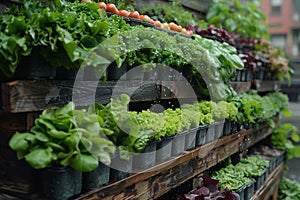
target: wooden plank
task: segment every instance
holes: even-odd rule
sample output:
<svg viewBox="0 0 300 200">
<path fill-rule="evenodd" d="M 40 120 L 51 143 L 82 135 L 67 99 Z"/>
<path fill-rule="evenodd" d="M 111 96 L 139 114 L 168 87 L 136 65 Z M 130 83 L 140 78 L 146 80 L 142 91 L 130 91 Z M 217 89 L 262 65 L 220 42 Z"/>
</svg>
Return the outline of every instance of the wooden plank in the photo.
<svg viewBox="0 0 300 200">
<path fill-rule="evenodd" d="M 239 94 L 243 92 L 248 92 L 250 90 L 251 86 L 251 82 L 230 82 L 230 84 L 235 91 Z"/>
<path fill-rule="evenodd" d="M 252 87 L 252 89 L 254 89 L 258 91 L 259 92 L 269 92 L 278 91 L 280 88 L 280 81 L 271 81 L 257 80 L 253 80 Z"/>
<path fill-rule="evenodd" d="M 39 112 L 29 113 L 10 113 L 0 112 L 0 128 L 1 126 L 0 132 L 0 136 L 1 138 L 0 143 L 0 147 L 8 146 L 8 142 L 11 137 L 16 131 L 23 132 L 30 130 L 34 123 L 34 120 L 38 117 L 40 113 Z"/>
<path fill-rule="evenodd" d="M 70 101 L 75 101 L 76 106 L 85 107 L 96 102 L 98 103 L 107 104 L 112 97 L 116 97 L 123 93 L 128 94 L 131 98 L 133 102 L 142 101 L 152 101 L 158 99 L 160 90 L 155 83 L 144 81 L 127 81 L 109 82 L 85 81 L 75 82 L 71 80 L 38 80 L 34 81 L 26 80 L 20 80 L 6 83 L 2 83 L 2 107 L 5 112 L 15 113 L 40 111 L 46 108 L 53 108 L 62 107 Z"/>
<path fill-rule="evenodd" d="M 25 194 L 36 193 L 40 188 L 38 177 L 38 171 L 32 168 L 23 160 L 17 160 L 16 153 L 8 147 L 0 147 L 0 190 L 15 192 L 21 194 Z"/>
<path fill-rule="evenodd" d="M 144 171 L 135 172 L 127 178 L 103 187 L 98 188 L 92 191 L 90 191 L 73 199 L 80 200 L 86 199 L 88 200 L 97 199 L 102 199 L 108 196 L 112 197 L 114 195 L 118 194 L 119 199 L 126 199 L 133 196 L 137 199 L 145 199 L 143 198 L 153 199 L 157 198 L 174 188 L 191 179 L 210 168 L 231 155 L 240 151 L 242 145 L 246 139 L 245 137 L 252 137 L 251 135 L 260 133 L 268 127 L 262 126 L 262 129 L 257 130 L 253 129 L 243 130 L 237 133 L 220 139 L 196 148 L 193 150 L 185 152 L 181 156 L 173 157 L 168 161 L 164 162 Z M 245 148 L 253 145 L 258 141 L 254 140 L 249 140 Z M 267 130 L 262 137 L 271 133 L 271 131 Z"/>
</svg>

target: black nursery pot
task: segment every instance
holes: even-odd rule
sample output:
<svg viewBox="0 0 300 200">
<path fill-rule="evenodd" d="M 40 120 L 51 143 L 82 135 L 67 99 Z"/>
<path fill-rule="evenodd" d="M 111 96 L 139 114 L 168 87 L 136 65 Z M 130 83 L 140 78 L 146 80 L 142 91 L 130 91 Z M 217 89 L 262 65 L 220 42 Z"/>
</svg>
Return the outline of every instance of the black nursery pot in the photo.
<svg viewBox="0 0 300 200">
<path fill-rule="evenodd" d="M 22 57 L 19 65 L 14 75 L 16 79 L 54 79 L 56 75 L 56 68 L 52 66 L 44 59 L 40 53 L 40 47 L 33 47 L 30 55 Z"/>
<path fill-rule="evenodd" d="M 128 67 L 127 63 L 123 63 L 120 68 L 118 68 L 116 62 L 114 62 L 110 64 L 107 69 L 108 73 L 107 71 L 107 80 L 110 81 L 126 80 L 126 75 L 125 75 L 128 69 Z"/>
<path fill-rule="evenodd" d="M 46 197 L 51 200 L 61 200 L 68 199 L 73 196 L 78 194 L 81 192 L 82 184 L 82 172 L 73 169 L 69 167 L 51 167 L 41 170 L 41 177 L 43 188 L 43 192 Z"/>
<path fill-rule="evenodd" d="M 110 167 L 100 162 L 99 161 L 99 166 L 94 170 L 90 172 L 85 172 L 83 173 L 82 182 L 82 189 L 83 191 L 87 191 L 98 187 L 108 183 L 109 181 Z"/>
<path fill-rule="evenodd" d="M 150 167 L 154 166 L 156 159 L 156 155 L 157 141 L 150 141 L 152 142 L 148 142 L 145 148 L 139 154 L 135 155 L 134 154 L 133 161 L 133 169 L 145 170 L 146 169 Z"/>
<path fill-rule="evenodd" d="M 120 155 L 118 150 L 112 157 L 111 163 L 110 174 L 110 181 L 117 181 L 123 179 L 127 177 L 131 174 L 132 170 L 133 158 L 131 158 L 128 160 L 124 160 L 120 158 Z"/>
<path fill-rule="evenodd" d="M 185 136 L 188 132 L 186 130 L 185 132 L 181 132 L 175 135 L 172 142 L 172 151 L 171 155 L 173 156 L 177 156 L 183 153 L 184 152 L 185 142 Z"/>
<path fill-rule="evenodd" d="M 185 150 L 189 150 L 187 151 L 195 149 L 196 143 L 196 135 L 198 130 L 198 126 L 197 128 L 193 128 L 189 130 L 185 137 Z"/>
<path fill-rule="evenodd" d="M 204 144 L 205 142 L 205 138 L 207 134 L 208 126 L 209 125 L 202 125 L 204 126 L 199 126 L 196 136 L 196 142 L 195 144 L 196 146 L 200 146 Z"/>
<path fill-rule="evenodd" d="M 232 122 L 230 120 L 226 119 L 223 127 L 223 136 L 227 136 L 232 134 L 231 126 Z"/>
<path fill-rule="evenodd" d="M 156 155 L 156 162 L 159 163 L 163 162 L 167 160 L 171 157 L 172 147 L 172 141 L 174 137 L 174 135 L 172 136 L 167 136 L 163 137 L 157 142 Z"/>
</svg>

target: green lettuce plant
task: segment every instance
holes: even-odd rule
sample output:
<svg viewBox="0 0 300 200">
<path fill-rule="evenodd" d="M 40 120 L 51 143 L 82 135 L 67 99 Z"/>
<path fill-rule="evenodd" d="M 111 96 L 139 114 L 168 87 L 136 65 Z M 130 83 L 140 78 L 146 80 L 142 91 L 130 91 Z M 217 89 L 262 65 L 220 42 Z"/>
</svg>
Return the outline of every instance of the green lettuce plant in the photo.
<svg viewBox="0 0 300 200">
<path fill-rule="evenodd" d="M 110 164 L 110 154 L 115 152 L 115 147 L 112 142 L 105 137 L 99 124 L 99 116 L 89 113 L 84 110 L 75 110 L 72 101 L 65 106 L 56 110 L 50 109 L 46 109 L 35 121 L 34 125 L 29 132 L 23 133 L 16 132 L 9 141 L 9 145 L 17 154 L 18 159 L 24 159 L 32 167 L 36 169 L 40 169 L 53 166 L 69 166 L 80 171 L 86 172 L 94 170 L 98 165 L 100 161 L 105 164 Z"/>
</svg>

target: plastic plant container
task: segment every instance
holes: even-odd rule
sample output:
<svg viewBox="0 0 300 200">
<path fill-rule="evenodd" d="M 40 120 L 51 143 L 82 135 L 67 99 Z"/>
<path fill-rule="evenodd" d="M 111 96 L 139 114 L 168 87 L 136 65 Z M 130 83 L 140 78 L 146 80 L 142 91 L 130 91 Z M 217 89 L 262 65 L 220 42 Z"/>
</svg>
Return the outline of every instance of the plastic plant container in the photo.
<svg viewBox="0 0 300 200">
<path fill-rule="evenodd" d="M 240 200 L 249 200 L 244 198 L 245 196 L 245 188 L 248 186 L 245 185 L 243 186 L 237 191 L 236 190 L 237 195 L 238 193 L 240 197 Z"/>
<path fill-rule="evenodd" d="M 230 120 L 226 119 L 223 127 L 223 136 L 227 136 L 232 134 L 231 126 L 232 122 Z"/>
<path fill-rule="evenodd" d="M 148 168 L 154 166 L 156 161 L 156 155 L 157 141 L 150 141 L 152 142 L 148 142 L 148 143 L 144 149 L 138 154 L 133 156 L 133 169 L 139 169 L 143 170 Z"/>
<path fill-rule="evenodd" d="M 255 182 L 256 182 L 253 178 L 252 182 L 247 185 L 246 186 L 244 194 L 244 199 L 246 200 L 250 200 L 254 193 L 255 189 Z"/>
<path fill-rule="evenodd" d="M 187 131 L 183 132 L 181 132 L 175 135 L 172 142 L 172 146 L 171 155 L 173 156 L 177 156 L 183 153 L 185 149 L 184 150 L 185 146 L 185 135 L 189 132 Z"/>
<path fill-rule="evenodd" d="M 110 167 L 100 162 L 99 161 L 99 166 L 94 170 L 90 172 L 84 172 L 82 175 L 82 190 L 85 191 L 91 190 L 98 187 L 108 183 L 109 181 L 109 179 Z"/>
<path fill-rule="evenodd" d="M 128 160 L 121 159 L 118 150 L 112 157 L 111 161 L 110 176 L 110 181 L 116 181 L 127 178 L 130 174 L 132 171 L 133 162 L 133 158 L 132 157 Z"/>
<path fill-rule="evenodd" d="M 166 161 L 169 159 L 170 159 L 172 150 L 172 141 L 174 137 L 174 135 L 172 136 L 166 136 L 162 138 L 161 139 L 161 140 L 157 142 L 156 153 L 156 162 L 159 163 Z"/>
<path fill-rule="evenodd" d="M 196 141 L 195 145 L 198 146 L 200 146 L 204 144 L 205 142 L 205 138 L 207 134 L 208 126 L 209 125 L 202 125 L 204 126 L 199 126 L 198 129 L 196 136 Z"/>
<path fill-rule="evenodd" d="M 205 140 L 205 144 L 206 144 L 213 141 L 215 138 L 215 124 L 212 124 L 208 126 L 207 135 L 206 133 Z"/>
<path fill-rule="evenodd" d="M 198 130 L 198 126 L 197 128 L 193 128 L 189 130 L 187 134 L 185 136 L 185 148 L 183 149 L 187 150 L 191 150 L 195 149 L 196 143 L 196 135 Z"/>
<path fill-rule="evenodd" d="M 222 137 L 223 135 L 223 127 L 225 122 L 223 121 L 218 121 L 220 122 L 216 122 L 215 125 L 215 135 L 214 139 L 218 139 Z"/>
</svg>

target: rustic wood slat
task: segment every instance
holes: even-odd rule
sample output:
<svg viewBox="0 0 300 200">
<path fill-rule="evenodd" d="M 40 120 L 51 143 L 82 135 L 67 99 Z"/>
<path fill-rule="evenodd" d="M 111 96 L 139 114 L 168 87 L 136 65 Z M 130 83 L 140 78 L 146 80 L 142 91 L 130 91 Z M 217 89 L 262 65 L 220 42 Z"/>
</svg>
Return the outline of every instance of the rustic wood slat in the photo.
<svg viewBox="0 0 300 200">
<path fill-rule="evenodd" d="M 269 92 L 278 91 L 280 88 L 280 81 L 271 81 L 257 80 L 253 80 L 252 87 L 252 89 L 254 89 L 258 91 L 259 92 Z"/>
<path fill-rule="evenodd" d="M 171 158 L 170 160 L 155 166 L 145 171 L 134 173 L 127 178 L 110 184 L 106 186 L 95 189 L 73 199 L 80 200 L 104 199 L 108 196 L 111 197 L 117 195 L 119 199 L 125 199 L 134 196 L 134 199 L 154 199 L 159 197 L 174 188 L 202 173 L 231 155 L 255 144 L 259 140 L 248 140 L 248 138 L 254 137 L 258 137 L 261 139 L 267 136 L 271 133 L 271 128 L 267 128 L 264 124 L 262 128 L 257 130 L 253 129 L 243 130 L 237 133 L 217 140 L 199 147 L 193 150 L 185 152 L 180 156 Z M 248 141 L 246 146 L 242 146 L 245 141 Z"/>
<path fill-rule="evenodd" d="M 121 96 L 119 94 L 128 94 L 131 98 L 131 102 L 137 102 L 154 101 L 160 99 L 172 99 L 176 98 L 187 99 L 192 99 L 196 100 L 196 94 L 193 93 L 194 91 L 191 86 L 187 86 L 185 81 L 157 81 L 153 82 L 149 81 L 127 81 L 109 82 L 85 81 L 75 82 L 71 80 L 20 80 L 1 84 L 2 106 L 3 111 L 10 113 L 34 112 L 41 111 L 47 108 L 56 108 L 61 107 L 71 101 L 73 101 L 77 107 L 86 107 L 96 102 L 98 103 L 105 104 L 109 103 L 110 99 Z M 161 89 L 163 88 L 169 88 L 170 91 Z"/>
<path fill-rule="evenodd" d="M 251 82 L 230 82 L 230 84 L 235 91 L 239 94 L 243 92 L 248 92 L 251 88 Z"/>
</svg>

